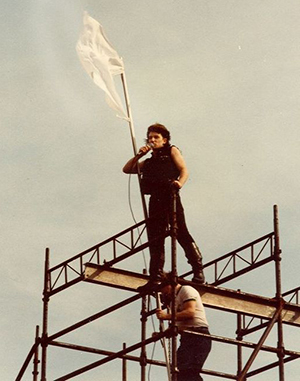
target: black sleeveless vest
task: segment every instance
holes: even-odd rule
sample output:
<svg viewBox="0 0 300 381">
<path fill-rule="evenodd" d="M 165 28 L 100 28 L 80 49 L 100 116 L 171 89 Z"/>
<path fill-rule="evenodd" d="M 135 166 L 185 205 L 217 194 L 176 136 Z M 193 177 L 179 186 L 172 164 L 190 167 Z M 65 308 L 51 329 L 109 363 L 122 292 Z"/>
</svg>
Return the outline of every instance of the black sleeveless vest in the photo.
<svg viewBox="0 0 300 381">
<path fill-rule="evenodd" d="M 177 179 L 179 175 L 179 171 L 176 166 L 172 159 L 171 154 L 171 150 L 172 146 L 168 146 L 160 149 L 156 151 L 156 155 L 154 157 L 153 152 L 151 158 L 145 160 L 142 171 L 141 186 L 142 192 L 145 194 L 152 194 L 170 193 L 170 185 L 173 181 Z"/>
</svg>

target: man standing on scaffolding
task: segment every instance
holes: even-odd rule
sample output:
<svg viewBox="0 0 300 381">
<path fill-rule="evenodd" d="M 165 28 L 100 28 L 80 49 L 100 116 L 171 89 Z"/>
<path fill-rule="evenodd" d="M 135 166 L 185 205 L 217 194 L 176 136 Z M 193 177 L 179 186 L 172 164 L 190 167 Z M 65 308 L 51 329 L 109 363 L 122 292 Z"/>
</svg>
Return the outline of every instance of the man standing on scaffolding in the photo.
<svg viewBox="0 0 300 381">
<path fill-rule="evenodd" d="M 175 322 L 180 334 L 180 345 L 177 351 L 177 366 L 178 370 L 177 381 L 203 381 L 200 373 L 211 349 L 211 339 L 207 320 L 203 304 L 199 292 L 194 288 L 188 285 L 175 284 Z M 172 289 L 173 279 L 171 273 L 163 274 L 160 289 L 163 303 L 165 307 L 170 307 L 172 296 Z M 158 320 L 172 320 L 172 314 L 163 310 L 158 308 L 156 312 Z M 200 332 L 207 336 L 198 335 Z"/>
<path fill-rule="evenodd" d="M 131 174 L 141 172 L 141 187 L 144 194 L 150 195 L 149 206 L 148 238 L 150 243 L 149 247 L 150 251 L 150 279 L 148 283 L 140 288 L 139 291 L 149 291 L 159 283 L 162 276 L 165 259 L 165 254 L 164 235 L 169 224 L 172 220 L 171 216 L 172 210 L 172 189 L 179 191 L 188 179 L 188 173 L 185 162 L 178 148 L 170 144 L 170 133 L 164 125 L 158 123 L 148 127 L 147 134 L 146 145 L 140 148 L 138 154 L 127 162 L 123 169 L 124 173 Z M 184 250 L 187 260 L 191 264 L 194 275 L 192 281 L 199 283 L 205 283 L 202 264 L 202 256 L 199 249 L 194 241 L 187 228 L 185 220 L 184 211 L 179 194 L 176 196 L 177 229 L 177 240 Z M 147 154 L 152 149 L 152 157 L 143 161 L 138 162 L 140 158 Z M 161 238 L 155 239 L 160 236 Z"/>
</svg>

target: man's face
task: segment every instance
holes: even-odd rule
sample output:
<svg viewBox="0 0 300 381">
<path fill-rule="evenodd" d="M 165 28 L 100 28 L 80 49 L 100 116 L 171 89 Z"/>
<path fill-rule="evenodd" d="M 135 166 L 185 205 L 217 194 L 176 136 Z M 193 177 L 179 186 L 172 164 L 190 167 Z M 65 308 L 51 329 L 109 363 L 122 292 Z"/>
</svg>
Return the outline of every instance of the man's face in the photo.
<svg viewBox="0 0 300 381">
<path fill-rule="evenodd" d="M 166 285 L 160 290 L 161 294 L 161 299 L 163 303 L 163 304 L 168 305 L 170 304 L 172 295 L 172 289 L 171 285 Z"/>
<path fill-rule="evenodd" d="M 150 132 L 148 136 L 148 143 L 151 145 L 152 149 L 159 149 L 163 147 L 167 142 L 167 139 L 163 137 L 160 133 L 154 132 Z"/>
</svg>

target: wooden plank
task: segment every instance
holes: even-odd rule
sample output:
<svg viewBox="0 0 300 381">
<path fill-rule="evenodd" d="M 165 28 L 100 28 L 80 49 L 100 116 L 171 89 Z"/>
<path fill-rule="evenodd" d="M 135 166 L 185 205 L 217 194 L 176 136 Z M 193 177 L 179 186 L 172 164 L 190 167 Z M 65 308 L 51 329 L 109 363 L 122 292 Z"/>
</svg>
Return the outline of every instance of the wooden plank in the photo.
<svg viewBox="0 0 300 381">
<path fill-rule="evenodd" d="M 239 312 L 251 316 L 268 319 L 271 319 L 277 308 L 277 301 L 274 299 L 223 288 L 206 285 L 198 285 L 180 278 L 180 283 L 193 285 L 199 292 L 205 306 L 235 313 Z M 137 273 L 88 263 L 85 266 L 85 271 L 84 275 L 85 281 L 96 283 L 108 286 L 132 291 L 136 291 L 137 287 L 144 285 L 148 281 L 149 277 Z M 282 314 L 283 322 L 292 325 L 300 326 L 300 305 L 285 302 Z"/>
<path fill-rule="evenodd" d="M 84 280 L 87 281 L 118 288 L 122 288 L 131 291 L 136 291 L 139 286 L 146 284 L 149 279 L 147 276 L 129 271 L 112 268 L 108 268 L 104 266 L 97 265 L 88 263 L 89 264 L 85 264 Z"/>
</svg>

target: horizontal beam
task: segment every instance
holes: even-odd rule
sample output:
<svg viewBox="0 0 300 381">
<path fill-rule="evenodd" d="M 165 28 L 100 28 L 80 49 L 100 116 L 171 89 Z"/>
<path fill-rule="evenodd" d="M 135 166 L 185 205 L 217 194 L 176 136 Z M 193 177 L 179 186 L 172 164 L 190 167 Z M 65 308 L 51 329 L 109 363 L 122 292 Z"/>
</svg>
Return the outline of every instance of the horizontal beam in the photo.
<svg viewBox="0 0 300 381">
<path fill-rule="evenodd" d="M 94 362 L 90 364 L 76 370 L 57 379 L 54 381 L 64 381 L 72 378 L 85 372 L 93 369 L 99 366 L 116 359 L 138 349 L 140 349 L 143 345 L 147 345 L 155 342 L 161 340 L 166 334 L 165 332 L 161 332 L 156 334 L 156 335 L 141 342 L 134 344 L 129 347 L 127 347 L 121 351 L 113 353 L 113 354 L 102 359 Z"/>
<path fill-rule="evenodd" d="M 274 299 L 223 288 L 206 285 L 201 285 L 190 282 L 183 279 L 179 279 L 180 284 L 189 284 L 196 288 L 199 292 L 202 298 L 204 305 L 208 307 L 235 313 L 242 313 L 246 315 L 267 319 L 271 319 L 278 308 L 278 301 Z M 147 276 L 136 273 L 118 269 L 88 263 L 85 264 L 84 281 L 105 285 L 111 287 L 137 292 L 137 287 L 144 285 L 149 279 Z M 300 326 L 300 305 L 284 302 L 284 307 L 282 313 L 283 323 Z"/>
<path fill-rule="evenodd" d="M 94 348 L 78 345 L 63 342 L 53 341 L 52 341 L 47 344 L 49 345 L 74 350 L 82 352 L 97 354 L 105 356 L 108 356 L 115 355 L 116 352 Z M 148 364 L 164 367 L 166 366 L 166 362 L 146 358 L 142 360 L 144 361 Z M 118 358 L 119 358 L 136 362 L 141 362 L 141 357 L 125 354 L 127 355 L 122 355 L 120 354 Z"/>
</svg>

